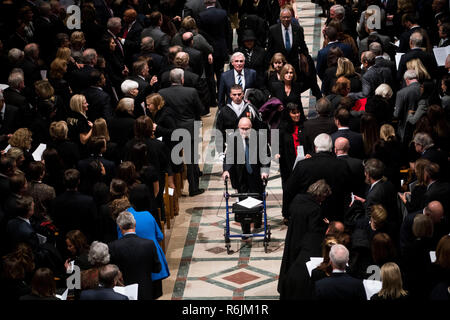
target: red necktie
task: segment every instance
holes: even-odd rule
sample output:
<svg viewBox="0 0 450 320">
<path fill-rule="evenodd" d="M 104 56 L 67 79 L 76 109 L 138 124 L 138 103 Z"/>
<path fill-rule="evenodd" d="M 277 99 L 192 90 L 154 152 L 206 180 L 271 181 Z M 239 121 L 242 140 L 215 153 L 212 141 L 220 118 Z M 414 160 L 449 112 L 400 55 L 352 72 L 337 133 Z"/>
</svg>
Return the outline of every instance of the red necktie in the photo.
<svg viewBox="0 0 450 320">
<path fill-rule="evenodd" d="M 124 31 L 122 38 L 126 39 L 126 37 L 128 33 L 128 32 L 129 31 L 127 27 Z"/>
</svg>

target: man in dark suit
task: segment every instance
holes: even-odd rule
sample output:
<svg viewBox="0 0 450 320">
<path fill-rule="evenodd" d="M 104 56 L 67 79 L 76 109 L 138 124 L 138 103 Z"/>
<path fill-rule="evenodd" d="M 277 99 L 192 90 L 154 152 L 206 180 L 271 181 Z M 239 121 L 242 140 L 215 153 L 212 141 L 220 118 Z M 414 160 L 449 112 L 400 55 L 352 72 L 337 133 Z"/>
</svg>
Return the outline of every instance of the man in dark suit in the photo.
<svg viewBox="0 0 450 320">
<path fill-rule="evenodd" d="M 194 41 L 194 36 L 192 32 L 186 32 L 182 34 L 182 37 L 183 51 L 189 54 L 189 65 L 193 72 L 199 76 L 200 77 L 202 76 L 204 69 L 202 52 L 198 50 L 193 47 Z"/>
<path fill-rule="evenodd" d="M 433 140 L 431 136 L 427 133 L 419 132 L 415 134 L 413 141 L 415 146 L 416 153 L 420 154 L 420 158 L 426 159 L 439 165 L 439 170 L 441 179 L 445 181 L 449 181 L 448 170 L 448 158 L 445 152 L 441 150 L 435 145 Z"/>
<path fill-rule="evenodd" d="M 128 9 L 124 11 L 123 18 L 123 25 L 121 30 L 118 36 L 122 39 L 125 56 L 125 63 L 129 65 L 132 61 L 132 56 L 140 51 L 141 35 L 142 31 L 144 28 L 139 20 L 137 20 L 137 14 L 136 10 L 132 9 Z"/>
<path fill-rule="evenodd" d="M 412 33 L 409 40 L 410 50 L 403 55 L 402 56 L 399 63 L 397 75 L 397 80 L 400 81 L 403 79 L 404 74 L 407 69 L 406 64 L 409 61 L 413 59 L 419 59 L 422 63 L 430 75 L 435 75 L 438 69 L 436 61 L 433 54 L 423 51 L 422 47 L 424 43 L 424 39 L 421 33 L 417 31 Z"/>
<path fill-rule="evenodd" d="M 184 52 L 178 52 L 175 56 L 173 63 L 173 65 L 169 66 L 169 70 L 166 71 L 161 74 L 161 88 L 166 88 L 171 86 L 170 75 L 170 71 L 176 68 L 180 68 L 184 70 L 184 81 L 183 86 L 198 89 L 199 81 L 200 77 L 196 74 L 190 71 L 189 65 L 190 59 L 188 53 Z"/>
<path fill-rule="evenodd" d="M 16 210 L 17 216 L 13 217 L 8 221 L 6 231 L 6 239 L 8 240 L 9 248 L 13 250 L 18 243 L 24 242 L 29 245 L 34 252 L 39 251 L 39 240 L 37 234 L 31 224 L 30 219 L 34 213 L 34 205 L 33 198 L 29 196 L 25 196 L 16 199 Z"/>
<path fill-rule="evenodd" d="M 365 155 L 364 149 L 364 145 L 361 133 L 350 130 L 349 125 L 350 117 L 350 113 L 345 107 L 341 107 L 336 110 L 334 117 L 335 126 L 339 129 L 331 135 L 334 144 L 336 139 L 339 137 L 343 137 L 348 139 L 350 145 L 349 154 L 352 158 L 353 157 L 360 159 L 364 159 Z"/>
<path fill-rule="evenodd" d="M 221 74 L 219 86 L 218 95 L 219 108 L 223 107 L 227 104 L 231 102 L 230 93 L 230 89 L 232 85 L 237 84 L 241 85 L 243 87 L 244 93 L 246 89 L 255 88 L 256 84 L 256 72 L 252 69 L 244 68 L 245 62 L 245 58 L 244 54 L 240 52 L 235 52 L 231 57 L 231 62 L 233 69 L 225 72 Z"/>
<path fill-rule="evenodd" d="M 159 11 L 155 11 L 150 14 L 150 26 L 144 29 L 141 33 L 141 39 L 145 37 L 151 37 L 154 41 L 155 52 L 163 56 L 167 56 L 170 44 L 170 37 L 160 29 L 163 22 L 163 15 Z"/>
<path fill-rule="evenodd" d="M 270 156 L 264 158 L 260 158 L 261 154 L 269 155 L 268 147 L 266 145 L 266 152 L 260 150 L 259 145 L 259 139 L 258 132 L 252 128 L 252 123 L 249 118 L 244 117 L 239 120 L 238 127 L 239 131 L 235 131 L 234 135 L 227 137 L 227 151 L 224 160 L 222 178 L 225 180 L 230 179 L 233 188 L 237 189 L 239 193 L 257 193 L 262 195 L 264 188 L 263 181 L 268 179 L 270 167 Z M 241 223 L 243 234 L 250 234 L 251 225 L 248 223 Z M 242 236 L 243 241 L 247 239 L 247 236 Z"/>
<path fill-rule="evenodd" d="M 98 274 L 99 282 L 99 287 L 94 289 L 82 290 L 80 296 L 80 300 L 129 300 L 127 296 L 121 294 L 114 291 L 113 288 L 119 283 L 120 271 L 117 265 L 109 264 L 101 267 Z"/>
<path fill-rule="evenodd" d="M 414 32 L 419 31 L 425 31 L 419 24 L 418 18 L 417 18 L 415 14 L 407 14 L 400 18 L 402 19 L 401 23 L 406 30 L 400 35 L 399 39 L 400 41 L 398 51 L 399 52 L 405 53 L 409 51 L 410 47 L 410 37 Z"/>
<path fill-rule="evenodd" d="M 91 237 L 93 237 L 97 212 L 95 203 L 92 197 L 83 194 L 78 191 L 78 187 L 80 182 L 80 172 L 75 169 L 67 169 L 64 174 L 64 183 L 66 188 L 65 192 L 55 198 L 52 202 L 50 215 L 56 227 L 58 228 L 61 239 L 65 239 L 66 233 L 71 230 L 80 230 L 85 234 L 89 241 L 95 240 Z"/>
<path fill-rule="evenodd" d="M 345 57 L 352 61 L 354 60 L 353 52 L 351 46 L 345 43 L 339 42 L 338 38 L 338 34 L 336 28 L 331 26 L 327 26 L 324 31 L 324 36 L 327 41 L 328 39 L 328 45 L 318 51 L 317 58 L 317 74 L 319 78 L 323 80 L 325 71 L 327 68 L 327 57 L 329 52 L 331 48 L 337 47 L 341 49 Z"/>
<path fill-rule="evenodd" d="M 316 103 L 315 107 L 318 114 L 318 117 L 304 122 L 305 151 L 305 153 L 312 154 L 314 151 L 314 140 L 316 136 L 322 133 L 326 133 L 330 135 L 337 130 L 337 128 L 333 120 L 331 113 L 331 104 L 327 98 L 320 98 Z"/>
<path fill-rule="evenodd" d="M 190 196 L 194 196 L 203 193 L 205 189 L 199 189 L 199 180 L 200 170 L 198 166 L 198 158 L 197 149 L 195 145 L 196 140 L 199 135 L 195 128 L 195 120 L 199 120 L 202 112 L 204 109 L 196 89 L 183 86 L 184 80 L 184 69 L 176 68 L 170 71 L 170 78 L 172 85 L 159 91 L 160 95 L 164 98 L 166 107 L 172 109 L 177 116 L 176 118 L 177 128 L 184 128 L 190 135 L 190 139 L 191 147 L 189 153 L 187 149 L 184 150 L 185 162 L 187 166 L 187 176 L 189 184 L 189 192 Z"/>
<path fill-rule="evenodd" d="M 350 148 L 350 144 L 348 139 L 344 137 L 338 137 L 334 142 L 334 151 L 338 159 L 346 162 L 350 168 L 352 180 L 351 182 L 352 188 L 353 193 L 359 196 L 364 196 L 366 188 L 365 183 L 364 168 L 362 160 L 352 157 L 350 157 L 348 153 Z"/>
<path fill-rule="evenodd" d="M 288 179 L 283 197 L 283 211 L 286 216 L 289 205 L 296 194 L 301 193 L 305 193 L 310 185 L 323 178 L 331 188 L 332 192 L 331 196 L 323 203 L 324 212 L 329 214 L 328 219 L 332 221 L 336 220 L 343 221 L 344 213 L 350 202 L 350 195 L 351 187 L 348 182 L 352 179 L 350 169 L 345 162 L 337 159 L 332 153 L 332 139 L 328 134 L 322 133 L 317 136 L 314 141 L 315 148 L 315 152 L 311 157 L 298 162 L 295 167 L 290 178 Z"/>
<path fill-rule="evenodd" d="M 87 103 L 89 104 L 89 108 L 87 112 L 88 120 L 89 118 L 92 122 L 99 118 L 103 118 L 108 121 L 113 115 L 113 110 L 111 104 L 111 100 L 109 94 L 104 91 L 103 89 L 106 83 L 106 79 L 103 73 L 95 69 L 90 73 L 91 82 L 91 86 L 81 91 L 81 92 L 86 98 Z"/>
<path fill-rule="evenodd" d="M 337 300 L 360 301 L 365 301 L 367 298 L 362 280 L 354 278 L 345 273 L 347 263 L 349 260 L 349 250 L 343 245 L 337 244 L 332 246 L 329 254 L 331 263 L 333 270 L 331 276 L 320 280 L 315 283 L 315 297 L 319 300 Z"/>
<path fill-rule="evenodd" d="M 8 144 L 8 138 L 9 140 L 8 134 L 12 134 L 18 127 L 17 122 L 18 124 L 19 110 L 17 107 L 5 103 L 3 94 L 0 90 L 0 149 L 3 150 Z"/>
<path fill-rule="evenodd" d="M 124 238 L 114 241 L 108 244 L 110 255 L 110 261 L 118 266 L 123 275 L 123 279 L 126 285 L 138 283 L 138 300 L 152 300 L 153 298 L 151 274 L 160 272 L 161 266 L 156 250 L 156 246 L 152 240 L 140 238 L 136 234 L 136 222 L 133 216 L 130 212 L 125 211 L 120 213 L 117 219 L 117 223 Z"/>
<path fill-rule="evenodd" d="M 275 53 L 279 52 L 283 54 L 289 64 L 293 65 L 298 76 L 300 74 L 299 63 L 299 53 L 308 56 L 309 52 L 304 39 L 304 34 L 303 27 L 292 23 L 292 14 L 290 10 L 285 8 L 280 11 L 280 19 L 281 23 L 277 23 L 269 28 L 269 35 L 267 52 L 267 56 L 266 60 L 269 61 Z"/>
<path fill-rule="evenodd" d="M 93 1 L 95 8 L 96 16 L 98 20 L 101 25 L 106 25 L 109 18 L 114 17 L 114 13 L 111 7 L 112 5 L 113 0 L 93 0 Z"/>
<path fill-rule="evenodd" d="M 392 229 L 397 231 L 400 226 L 402 217 L 398 212 L 397 207 L 397 194 L 395 186 L 383 176 L 384 170 L 384 165 L 380 160 L 372 158 L 366 161 L 364 167 L 365 180 L 366 184 L 370 186 L 365 199 L 355 195 L 355 200 L 361 201 L 364 205 L 367 218 L 370 218 L 371 208 L 374 205 L 382 205 L 387 213 L 387 222 Z"/>
<path fill-rule="evenodd" d="M 70 82 L 71 87 L 74 93 L 81 93 L 82 90 L 90 86 L 91 82 L 90 81 L 90 75 L 93 70 L 95 70 L 95 67 L 97 64 L 98 55 L 95 49 L 87 48 L 89 49 L 84 50 L 82 55 L 83 67 L 79 69 L 74 69 L 69 76 L 71 81 Z"/>
<path fill-rule="evenodd" d="M 368 50 L 375 54 L 375 63 L 374 67 L 377 68 L 388 68 L 391 72 L 392 84 L 392 88 L 391 88 L 394 92 L 394 94 L 397 90 L 397 86 L 398 87 L 397 81 L 394 81 L 395 78 L 397 74 L 397 69 L 395 61 L 388 60 L 383 57 L 383 49 L 382 45 L 378 42 L 373 42 L 369 45 Z"/>
<path fill-rule="evenodd" d="M 32 88 L 35 82 L 42 79 L 40 72 L 39 59 L 39 51 L 40 53 L 39 46 L 35 43 L 30 43 L 25 46 L 24 51 L 25 56 L 21 67 L 24 73 L 25 82 L 25 86 Z"/>
<path fill-rule="evenodd" d="M 154 40 L 148 36 L 141 39 L 140 48 L 140 52 L 133 55 L 132 60 L 133 62 L 137 61 L 141 57 L 149 58 L 152 59 L 148 62 L 149 68 L 149 72 L 152 76 L 154 75 L 158 76 L 162 70 L 166 67 L 167 59 L 161 55 L 156 53 L 154 50 Z"/>
<path fill-rule="evenodd" d="M 231 25 L 226 11 L 216 7 L 216 0 L 204 0 L 204 2 L 206 9 L 199 13 L 199 20 L 196 19 L 197 25 L 213 48 L 213 69 L 217 80 L 220 81 L 220 77 L 223 72 L 223 69 L 225 62 L 228 58 L 228 54 L 231 53 L 233 35 Z M 217 83 L 217 87 L 219 87 L 219 83 Z"/>
<path fill-rule="evenodd" d="M 393 82 L 391 73 L 390 69 L 386 68 L 375 67 L 375 54 L 370 51 L 365 51 L 361 58 L 361 62 L 365 71 L 361 78 L 362 86 L 362 92 L 352 92 L 348 94 L 348 97 L 358 100 L 364 98 L 366 98 L 375 94 L 375 91 L 378 86 L 383 83 L 388 83 L 388 84 Z"/>
<path fill-rule="evenodd" d="M 450 203 L 449 199 L 450 189 L 450 183 L 443 181 L 440 171 L 439 165 L 435 163 L 431 163 L 426 165 L 424 169 L 425 183 L 427 186 L 427 190 L 425 193 L 422 205 L 424 207 L 432 201 L 439 201 L 443 205 L 445 214 L 448 220 L 450 216 Z"/>
<path fill-rule="evenodd" d="M 397 92 L 393 117 L 398 119 L 397 131 L 401 141 L 407 143 L 409 143 L 410 136 L 406 137 L 407 118 L 411 110 L 415 110 L 419 100 L 421 96 L 421 87 L 415 70 L 408 70 L 404 73 L 403 78 L 406 82 L 406 86 Z"/>
<path fill-rule="evenodd" d="M 16 125 L 19 127 L 28 127 L 31 123 L 32 119 L 31 108 L 28 100 L 24 93 L 25 87 L 24 75 L 21 70 L 17 71 L 13 70 L 10 74 L 8 78 L 8 85 L 10 86 L 3 91 L 4 100 L 7 105 L 11 105 L 17 107 L 19 112 L 20 117 L 18 117 Z"/>
<path fill-rule="evenodd" d="M 142 107 L 142 104 L 145 104 L 145 100 L 148 95 L 152 93 L 157 92 L 159 86 L 157 76 L 155 75 L 150 78 L 149 69 L 148 63 L 144 60 L 139 60 L 134 62 L 132 66 L 132 76 L 128 77 L 128 79 L 138 82 L 138 93 L 135 99 L 135 105 L 138 106 L 138 105 Z M 134 113 L 136 118 L 142 115 L 147 115 L 145 108 L 135 108 Z"/>
</svg>

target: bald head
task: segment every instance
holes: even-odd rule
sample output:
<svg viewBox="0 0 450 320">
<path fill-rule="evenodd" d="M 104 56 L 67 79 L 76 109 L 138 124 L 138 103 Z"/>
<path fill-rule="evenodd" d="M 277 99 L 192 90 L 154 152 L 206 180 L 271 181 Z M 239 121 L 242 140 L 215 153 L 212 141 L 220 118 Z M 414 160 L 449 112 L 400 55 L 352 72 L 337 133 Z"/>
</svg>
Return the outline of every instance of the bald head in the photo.
<svg viewBox="0 0 450 320">
<path fill-rule="evenodd" d="M 349 149 L 350 149 L 350 144 L 348 139 L 344 137 L 340 137 L 336 139 L 334 144 L 335 146 L 335 154 L 338 155 L 345 155 L 347 154 Z"/>
<path fill-rule="evenodd" d="M 184 34 L 183 32 L 182 39 L 183 41 L 187 41 L 191 39 L 192 37 L 193 39 L 193 33 L 191 32 L 185 32 Z"/>
<path fill-rule="evenodd" d="M 438 223 L 441 221 L 444 214 L 444 209 L 442 205 L 439 201 L 431 201 L 426 207 L 424 211 L 424 214 L 430 217 L 432 220 L 434 224 Z"/>
<path fill-rule="evenodd" d="M 252 128 L 252 124 L 249 118 L 245 117 L 244 117 L 240 119 L 238 126 L 240 128 L 245 126 L 246 127 Z"/>
</svg>

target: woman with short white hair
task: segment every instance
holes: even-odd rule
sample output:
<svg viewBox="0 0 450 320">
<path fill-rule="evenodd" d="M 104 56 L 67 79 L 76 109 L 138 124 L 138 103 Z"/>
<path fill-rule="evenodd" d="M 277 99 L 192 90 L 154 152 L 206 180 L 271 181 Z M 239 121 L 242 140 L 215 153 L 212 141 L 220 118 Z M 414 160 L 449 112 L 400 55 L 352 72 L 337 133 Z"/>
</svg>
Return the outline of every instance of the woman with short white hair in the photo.
<svg viewBox="0 0 450 320">
<path fill-rule="evenodd" d="M 139 85 L 136 81 L 126 79 L 128 80 L 123 81 L 121 85 L 121 90 L 125 97 L 134 98 L 138 95 L 139 91 L 138 89 Z"/>
</svg>

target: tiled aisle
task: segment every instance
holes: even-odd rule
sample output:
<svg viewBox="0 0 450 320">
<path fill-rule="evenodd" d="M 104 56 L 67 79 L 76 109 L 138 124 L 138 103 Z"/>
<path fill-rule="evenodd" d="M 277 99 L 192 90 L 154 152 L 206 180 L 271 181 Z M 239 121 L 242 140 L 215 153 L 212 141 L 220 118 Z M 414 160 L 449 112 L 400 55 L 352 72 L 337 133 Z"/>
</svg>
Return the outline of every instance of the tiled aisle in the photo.
<svg viewBox="0 0 450 320">
<path fill-rule="evenodd" d="M 218 162 L 207 161 L 200 166 L 204 172 L 199 186 L 208 190 L 204 194 L 194 197 L 182 197 L 180 204 L 180 214 L 176 217 L 171 231 L 166 255 L 172 275 L 163 281 L 163 293 L 162 300 L 185 300 L 194 299 L 198 300 L 231 299 L 235 300 L 250 299 L 278 299 L 277 284 L 286 231 L 286 227 L 282 224 L 281 207 L 282 194 L 278 163 L 272 162 L 268 187 L 267 210 L 268 222 L 271 226 L 272 233 L 268 254 L 264 253 L 264 249 L 261 237 L 257 237 L 247 244 L 235 239 L 230 241 L 234 254 L 228 255 L 224 244 L 225 202 L 223 198 L 224 186 L 221 176 L 223 166 Z M 321 18 L 316 17 L 320 10 L 316 10 L 316 5 L 307 0 L 298 2 L 300 24 L 305 28 L 305 40 L 313 56 L 317 54 L 320 43 Z M 216 109 L 212 109 L 212 116 L 204 119 L 203 146 L 204 156 L 213 154 L 214 146 L 206 130 L 214 126 Z M 307 115 L 309 106 L 314 106 L 315 99 L 308 96 L 309 92 L 305 92 L 302 101 Z M 240 233 L 240 225 L 231 221 L 231 233 Z"/>
</svg>

